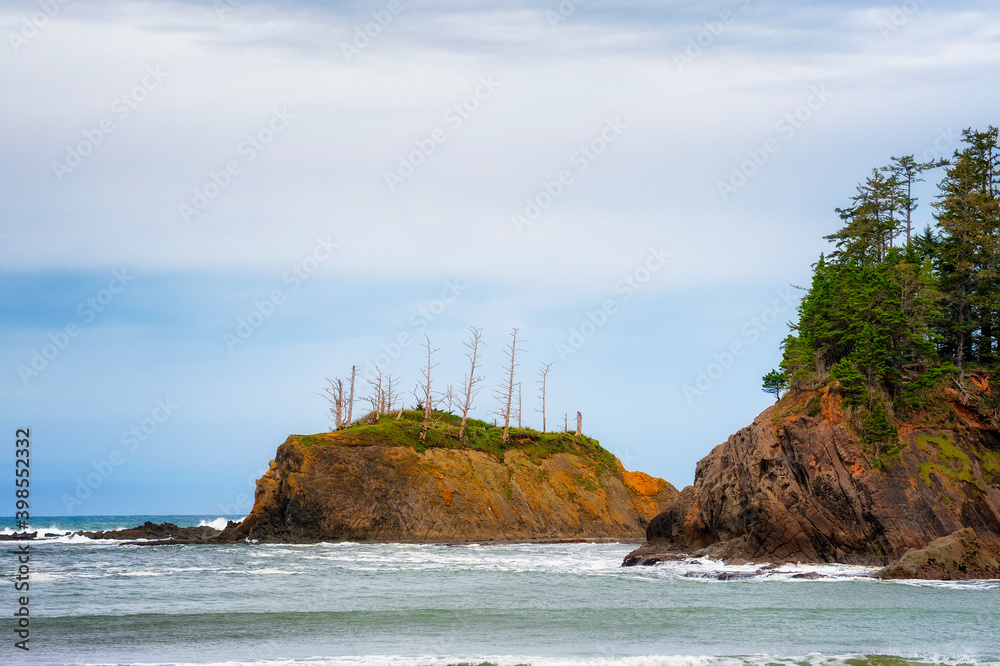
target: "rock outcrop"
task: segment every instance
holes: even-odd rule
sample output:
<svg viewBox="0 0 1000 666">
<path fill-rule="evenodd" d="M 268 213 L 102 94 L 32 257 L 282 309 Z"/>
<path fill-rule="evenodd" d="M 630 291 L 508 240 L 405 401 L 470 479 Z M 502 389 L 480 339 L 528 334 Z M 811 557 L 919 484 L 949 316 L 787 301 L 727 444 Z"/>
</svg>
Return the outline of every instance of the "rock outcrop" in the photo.
<svg viewBox="0 0 1000 666">
<path fill-rule="evenodd" d="M 542 454 L 513 446 L 499 457 L 471 448 L 425 448 L 352 439 L 351 430 L 325 435 L 287 438 L 257 485 L 253 510 L 240 525 L 226 529 L 221 538 L 272 541 L 367 540 L 390 541 L 507 540 L 604 538 L 641 540 L 648 521 L 674 501 L 678 491 L 664 480 L 627 471 L 607 451 L 571 450 Z"/>
<path fill-rule="evenodd" d="M 983 544 L 971 528 L 965 528 L 950 535 L 933 541 L 923 548 L 909 550 L 895 563 L 878 571 L 874 576 L 884 579 L 920 579 L 943 580 L 1000 579 L 1000 565 L 995 557 Z"/>
<path fill-rule="evenodd" d="M 785 401 L 764 411 L 754 422 L 711 451 L 697 466 L 694 484 L 684 489 L 675 504 L 649 522 L 646 544 L 628 557 L 626 564 L 647 564 L 679 552 L 764 561 L 842 562 L 876 566 L 888 564 L 907 551 L 964 528 L 971 528 L 989 551 L 1000 552 L 1000 437 L 988 420 L 962 404 L 957 393 L 952 417 L 945 427 L 900 426 L 901 459 L 877 460 L 845 422 L 840 397 L 826 389 L 810 397 L 812 415 L 794 412 Z"/>
</svg>

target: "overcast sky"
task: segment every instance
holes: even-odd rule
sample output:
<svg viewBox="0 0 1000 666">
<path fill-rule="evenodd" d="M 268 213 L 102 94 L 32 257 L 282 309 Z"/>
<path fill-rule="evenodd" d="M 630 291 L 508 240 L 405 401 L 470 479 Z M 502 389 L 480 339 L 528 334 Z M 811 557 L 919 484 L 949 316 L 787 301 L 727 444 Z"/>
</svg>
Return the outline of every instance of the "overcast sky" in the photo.
<svg viewBox="0 0 1000 666">
<path fill-rule="evenodd" d="M 960 129 L 999 123 L 1000 12 L 992 2 L 597 2 L 406 2 L 12 0 L 0 6 L 0 386 L 3 432 L 31 428 L 34 514 L 247 513 L 253 484 L 287 434 L 325 431 L 324 379 L 379 364 L 411 389 L 418 378 L 424 332 L 438 349 L 437 387 L 461 383 L 465 328 L 484 327 L 486 381 L 476 412 L 488 417 L 511 327 L 522 329 L 523 421 L 540 428 L 536 382 L 541 364 L 551 362 L 548 425 L 581 410 L 585 429 L 626 464 L 684 486 L 693 480 L 695 462 L 770 404 L 759 378 L 776 365 L 802 287 L 859 180 L 894 156 L 945 157 L 958 148 Z M 917 215 L 921 226 L 931 220 L 932 172 Z M 0 481 L 1 514 L 12 513 L 12 483 Z M 0 476 L 13 478 L 12 460 L 3 459 Z"/>
</svg>

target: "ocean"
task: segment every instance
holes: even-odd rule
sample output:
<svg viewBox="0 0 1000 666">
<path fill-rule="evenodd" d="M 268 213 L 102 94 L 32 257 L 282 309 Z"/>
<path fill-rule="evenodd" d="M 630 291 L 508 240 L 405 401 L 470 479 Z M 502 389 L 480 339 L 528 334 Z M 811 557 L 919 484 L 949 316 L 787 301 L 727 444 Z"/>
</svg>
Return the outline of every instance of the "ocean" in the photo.
<svg viewBox="0 0 1000 666">
<path fill-rule="evenodd" d="M 68 531 L 130 527 L 146 521 L 225 526 L 225 516 L 36 517 L 31 528 L 57 535 L 31 542 L 30 651 L 16 650 L 14 576 L 18 567 L 15 542 L 0 542 L 0 664 L 104 664 L 417 665 L 482 664 L 669 666 L 897 666 L 938 663 L 1000 666 L 1000 581 L 946 582 L 882 582 L 870 578 L 871 569 L 842 565 L 786 565 L 754 578 L 719 581 L 710 576 L 720 571 L 753 572 L 757 566 L 730 566 L 698 558 L 651 567 L 621 568 L 622 559 L 636 544 L 509 544 L 460 546 L 351 543 L 140 546 L 69 536 Z M 817 580 L 793 578 L 812 570 L 829 577 Z"/>
</svg>

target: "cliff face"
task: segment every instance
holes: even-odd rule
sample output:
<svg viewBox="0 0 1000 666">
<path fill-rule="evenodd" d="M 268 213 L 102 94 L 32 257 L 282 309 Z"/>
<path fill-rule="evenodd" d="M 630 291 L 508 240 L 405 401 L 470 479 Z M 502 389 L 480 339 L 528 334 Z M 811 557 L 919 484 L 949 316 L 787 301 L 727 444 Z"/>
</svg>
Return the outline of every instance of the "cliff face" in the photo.
<svg viewBox="0 0 1000 666">
<path fill-rule="evenodd" d="M 351 443 L 339 434 L 309 437 L 292 436 L 280 446 L 270 468 L 258 482 L 253 510 L 243 523 L 226 531 L 225 538 L 303 541 L 330 540 L 419 540 L 578 538 L 641 539 L 648 521 L 674 501 L 679 492 L 664 480 L 625 471 L 615 458 L 613 468 L 605 458 L 565 451 L 537 457 L 516 448 L 504 451 L 503 460 L 483 451 L 461 448 L 429 448 L 420 452 L 409 446 Z"/>
<path fill-rule="evenodd" d="M 869 452 L 845 424 L 839 398 L 824 389 L 816 416 L 794 415 L 779 418 L 773 406 L 698 463 L 694 484 L 684 489 L 672 507 L 649 522 L 646 545 L 631 555 L 627 564 L 650 562 L 672 551 L 702 552 L 715 556 L 765 560 L 818 561 L 884 565 L 911 548 L 920 548 L 932 541 L 969 526 L 989 550 L 1000 553 L 1000 437 L 982 416 L 956 402 L 950 428 L 925 428 L 911 424 L 900 427 L 901 458 L 875 467 Z"/>
</svg>

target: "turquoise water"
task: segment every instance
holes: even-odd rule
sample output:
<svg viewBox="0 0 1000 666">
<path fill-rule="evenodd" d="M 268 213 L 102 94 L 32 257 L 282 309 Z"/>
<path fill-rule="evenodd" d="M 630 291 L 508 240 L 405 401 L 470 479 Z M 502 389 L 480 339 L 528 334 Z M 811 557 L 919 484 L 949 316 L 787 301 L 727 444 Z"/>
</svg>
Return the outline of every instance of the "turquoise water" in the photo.
<svg viewBox="0 0 1000 666">
<path fill-rule="evenodd" d="M 806 664 L 810 666 L 921 663 L 1000 663 L 1000 582 L 945 583 L 881 582 L 869 578 L 870 570 L 844 566 L 787 566 L 758 579 L 725 581 L 694 577 L 720 570 L 753 569 L 697 560 L 647 568 L 621 568 L 619 564 L 634 544 L 590 544 L 465 546 L 325 544 L 307 545 L 243 544 L 219 546 L 123 546 L 115 542 L 62 536 L 32 543 L 31 653 L 13 649 L 11 583 L 5 582 L 0 600 L 0 659 L 1 663 L 422 664 L 482 663 L 509 664 L 733 665 Z M 32 526 L 44 532 L 129 526 L 149 520 L 189 525 L 217 520 L 219 516 L 40 519 Z M 9 579 L 15 564 L 9 542 L 2 542 L 0 570 Z M 815 581 L 790 578 L 813 569 L 833 577 Z"/>
</svg>

